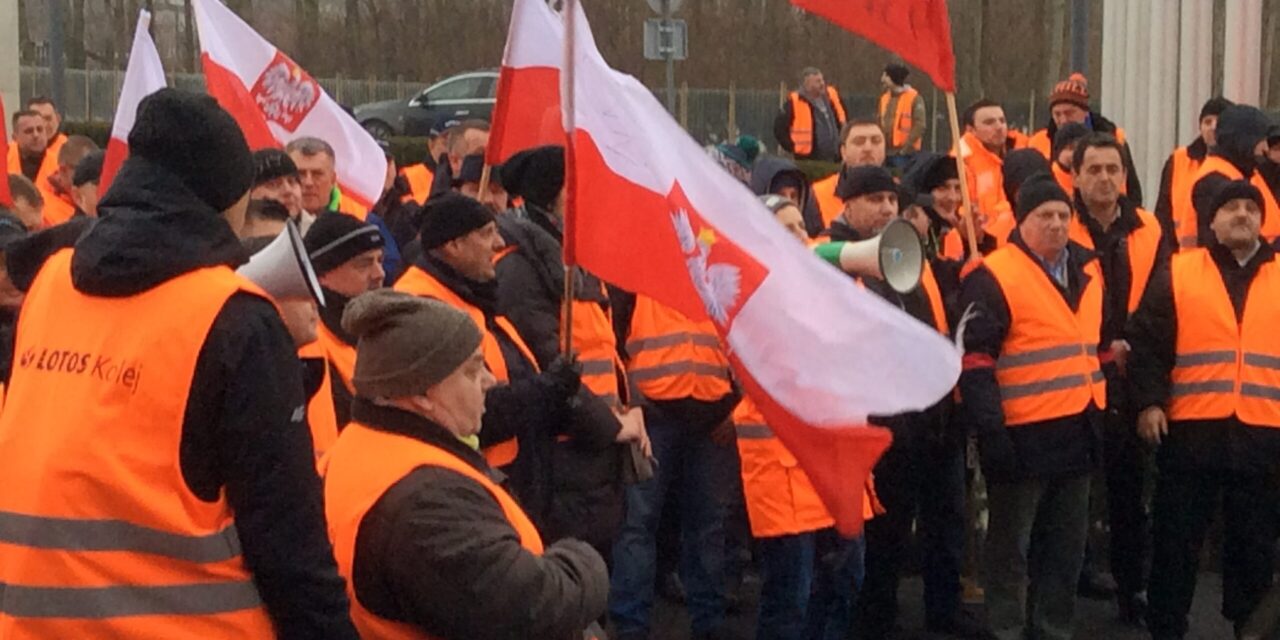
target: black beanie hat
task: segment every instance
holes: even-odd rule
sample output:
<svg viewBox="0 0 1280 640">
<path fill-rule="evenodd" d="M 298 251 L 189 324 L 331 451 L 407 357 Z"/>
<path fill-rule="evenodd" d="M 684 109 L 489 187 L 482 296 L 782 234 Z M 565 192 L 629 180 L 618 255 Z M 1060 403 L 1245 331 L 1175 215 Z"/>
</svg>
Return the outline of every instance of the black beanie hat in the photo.
<svg viewBox="0 0 1280 640">
<path fill-rule="evenodd" d="M 289 155 L 281 149 L 271 148 L 264 148 L 253 153 L 253 159 L 255 171 L 254 187 L 258 186 L 279 178 L 289 176 L 297 177 L 299 173 L 295 163 Z"/>
<path fill-rule="evenodd" d="M 337 212 L 323 212 L 313 222 L 304 238 L 304 244 L 317 277 L 323 275 L 361 254 L 384 246 L 384 240 L 378 228 L 374 225 L 363 222 L 352 216 Z"/>
<path fill-rule="evenodd" d="M 101 151 L 95 151 L 85 156 L 76 166 L 73 174 L 72 185 L 78 187 L 91 183 L 98 183 L 102 172 L 105 156 L 105 152 Z"/>
<path fill-rule="evenodd" d="M 1036 173 L 1025 180 L 1019 188 L 1014 212 L 1016 221 L 1020 224 L 1024 221 L 1030 212 L 1045 203 L 1055 201 L 1061 201 L 1070 206 L 1071 202 L 1067 194 L 1049 173 Z"/>
<path fill-rule="evenodd" d="M 876 166 L 859 166 L 847 171 L 837 183 L 836 195 L 845 201 L 868 194 L 889 191 L 896 192 L 898 187 L 890 173 L 882 167 Z"/>
<path fill-rule="evenodd" d="M 1219 209 L 1231 201 L 1237 199 L 1246 199 L 1253 200 L 1262 212 L 1262 220 L 1265 221 L 1266 209 L 1263 196 L 1256 186 L 1245 180 L 1229 180 L 1222 178 L 1219 174 L 1197 182 L 1193 189 L 1192 200 L 1196 210 L 1198 226 L 1212 238 L 1212 232 L 1208 230 Z"/>
<path fill-rule="evenodd" d="M 509 193 L 517 196 L 544 209 L 550 209 L 563 188 L 565 183 L 565 163 L 564 146 L 543 146 L 516 153 L 503 166 L 502 184 Z"/>
<path fill-rule="evenodd" d="M 1090 129 L 1081 123 L 1072 122 L 1060 127 L 1055 134 L 1052 143 L 1052 159 L 1056 161 L 1058 156 L 1063 149 L 1078 142 L 1078 141 L 1091 133 Z"/>
<path fill-rule="evenodd" d="M 475 199 L 456 193 L 447 193 L 428 200 L 422 208 L 421 243 L 423 250 L 433 249 L 494 222 L 495 218 L 491 210 Z"/>
<path fill-rule="evenodd" d="M 903 85 L 909 74 L 909 70 L 905 65 L 898 63 L 890 63 L 884 68 L 884 73 L 888 75 L 891 81 L 896 85 Z"/>
<path fill-rule="evenodd" d="M 953 179 L 958 179 L 958 169 L 954 158 L 947 156 L 942 156 L 933 165 L 925 175 L 919 186 L 921 193 L 927 193 L 944 185 L 946 181 Z"/>
<path fill-rule="evenodd" d="M 1199 118 L 1202 121 L 1205 117 L 1212 116 L 1220 116 L 1227 107 L 1233 106 L 1233 102 L 1221 96 L 1216 96 L 1207 100 L 1200 111 Z"/>
<path fill-rule="evenodd" d="M 139 105 L 134 126 L 128 136 L 130 158 L 143 159 L 174 174 L 201 200 L 215 210 L 221 212 L 237 202 L 250 190 L 254 177 L 254 166 L 250 150 L 244 136 L 235 120 L 208 95 L 166 88 L 146 96 Z"/>
<path fill-rule="evenodd" d="M 1019 187 L 1030 177 L 1038 173 L 1051 173 L 1050 164 L 1041 153 L 1034 149 L 1027 148 L 1012 151 L 1005 157 L 1002 168 L 1003 188 L 1007 200 L 1011 205 L 1016 202 Z"/>
<path fill-rule="evenodd" d="M 1271 126 L 1271 122 L 1265 113 L 1256 107 L 1245 105 L 1233 105 L 1223 110 L 1216 126 L 1216 151 L 1237 165 L 1251 163 L 1254 157 L 1253 152 L 1258 143 L 1268 138 Z"/>
</svg>

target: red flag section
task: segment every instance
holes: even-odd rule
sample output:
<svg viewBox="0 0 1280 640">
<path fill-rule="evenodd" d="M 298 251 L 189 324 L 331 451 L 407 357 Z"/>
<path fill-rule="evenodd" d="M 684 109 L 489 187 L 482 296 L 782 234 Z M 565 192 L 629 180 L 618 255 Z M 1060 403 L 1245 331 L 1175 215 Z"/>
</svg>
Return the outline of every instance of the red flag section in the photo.
<svg viewBox="0 0 1280 640">
<path fill-rule="evenodd" d="M 950 24 L 946 0 L 791 0 L 793 5 L 825 18 L 845 29 L 857 34 L 898 55 L 905 61 L 925 72 L 937 87 L 947 92 L 955 92 L 955 63 Z"/>
<path fill-rule="evenodd" d="M 960 355 L 948 339 L 858 286 L 849 277 L 825 264 L 775 222 L 756 197 L 708 157 L 638 80 L 609 68 L 600 55 L 579 6 L 573 18 L 573 68 L 560 68 L 570 93 L 561 93 L 566 120 L 574 125 L 565 238 L 581 266 L 623 288 L 645 295 L 694 319 L 713 322 L 738 379 L 758 406 L 766 422 L 803 467 L 843 534 L 861 530 L 866 476 L 890 441 L 888 430 L 866 426 L 867 414 L 889 415 L 928 407 L 951 391 L 960 371 Z M 541 0 L 516 0 L 534 6 L 547 7 Z"/>
<path fill-rule="evenodd" d="M 9 173 L 8 160 L 8 154 L 5 153 L 2 161 L 4 170 L 0 176 L 0 206 L 11 208 L 13 204 L 7 177 Z M 4 108 L 3 96 L 0 96 L 0 143 L 7 144 L 9 139 L 7 131 L 8 119 L 8 115 Z"/>
</svg>

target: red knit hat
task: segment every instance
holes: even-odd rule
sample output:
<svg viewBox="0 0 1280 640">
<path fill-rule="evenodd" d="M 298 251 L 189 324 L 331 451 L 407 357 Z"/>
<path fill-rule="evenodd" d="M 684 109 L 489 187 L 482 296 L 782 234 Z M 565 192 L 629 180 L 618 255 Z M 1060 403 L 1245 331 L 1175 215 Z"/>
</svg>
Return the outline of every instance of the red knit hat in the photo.
<svg viewBox="0 0 1280 640">
<path fill-rule="evenodd" d="M 1078 72 L 1070 74 L 1069 78 L 1056 84 L 1049 97 L 1049 104 L 1050 108 L 1061 102 L 1068 102 L 1079 106 L 1086 111 L 1090 109 L 1089 102 L 1088 81 L 1084 75 Z"/>
</svg>

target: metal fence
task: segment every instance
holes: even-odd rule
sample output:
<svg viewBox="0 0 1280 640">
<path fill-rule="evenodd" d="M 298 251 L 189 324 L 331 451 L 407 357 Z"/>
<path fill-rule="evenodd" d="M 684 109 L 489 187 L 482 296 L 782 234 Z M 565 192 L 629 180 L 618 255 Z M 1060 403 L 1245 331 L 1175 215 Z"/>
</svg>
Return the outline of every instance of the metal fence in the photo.
<svg viewBox="0 0 1280 640">
<path fill-rule="evenodd" d="M 760 90 L 682 87 L 677 89 L 676 116 L 693 137 L 704 144 L 730 139 L 738 133 L 755 136 L 771 148 L 775 146 L 773 122 L 784 96 L 781 90 Z M 64 73 L 63 113 L 71 121 L 108 121 L 112 119 L 124 76 L 124 71 L 68 69 Z M 410 98 L 426 87 L 427 83 L 402 79 L 391 81 L 386 80 L 334 77 L 317 80 L 339 103 L 353 106 L 369 102 Z M 924 141 L 925 149 L 949 149 L 951 142 L 945 106 L 941 96 L 924 94 L 931 124 Z M 24 101 L 32 96 L 53 94 L 51 72 L 47 67 L 23 66 L 21 70 L 21 96 Z M 875 113 L 877 96 L 869 94 L 844 95 L 846 107 L 851 115 L 870 115 Z M 1029 128 L 1031 101 L 1023 100 L 1004 103 L 1011 127 Z M 204 75 L 187 73 L 169 73 L 169 86 L 196 91 L 204 91 Z M 665 89 L 655 89 L 655 96 L 665 104 Z"/>
</svg>

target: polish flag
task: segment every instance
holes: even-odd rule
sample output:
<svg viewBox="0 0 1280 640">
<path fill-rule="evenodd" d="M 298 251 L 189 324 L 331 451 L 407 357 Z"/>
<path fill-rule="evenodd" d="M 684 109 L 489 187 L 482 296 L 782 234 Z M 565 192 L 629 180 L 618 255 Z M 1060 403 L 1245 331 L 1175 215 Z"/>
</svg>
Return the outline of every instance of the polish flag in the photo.
<svg viewBox="0 0 1280 640">
<path fill-rule="evenodd" d="M 13 206 L 13 202 L 8 183 L 8 176 L 10 172 L 8 165 L 8 154 L 5 153 L 0 165 L 0 183 L 0 206 L 8 208 Z M 0 94 L 0 143 L 8 141 L 7 125 L 8 121 L 8 117 L 5 111 L 3 98 Z"/>
<path fill-rule="evenodd" d="M 564 145 L 566 140 L 561 118 L 560 93 L 560 78 L 561 48 L 547 44 L 563 42 L 564 26 L 559 15 L 542 0 L 516 0 L 513 7 L 511 25 L 502 60 L 485 159 L 487 164 L 499 165 L 521 150 L 544 145 Z"/>
<path fill-rule="evenodd" d="M 143 9 L 139 15 L 123 84 L 112 127 L 111 135 L 106 151 L 99 183 L 99 193 L 104 195 L 128 154 L 128 136 L 134 124 L 138 107 L 143 98 L 166 87 L 167 83 L 162 63 L 155 44 L 149 33 L 151 13 Z"/>
<path fill-rule="evenodd" d="M 738 378 L 773 430 L 800 462 L 844 535 L 861 530 L 864 481 L 891 438 L 887 429 L 866 426 L 867 417 L 924 409 L 950 393 L 960 373 L 960 353 L 948 339 L 858 285 L 847 275 L 821 261 L 780 227 L 756 197 L 709 158 L 638 80 L 609 68 L 598 50 L 578 3 L 568 0 L 565 19 L 564 89 L 561 94 L 566 128 L 573 132 L 569 155 L 569 217 L 566 222 L 566 263 L 577 263 L 611 283 L 647 295 L 695 320 L 710 319 L 717 328 Z M 539 28 L 536 23 L 517 23 L 515 28 Z M 550 38 L 530 32 L 516 38 Z M 541 39 L 544 48 L 555 48 L 554 40 Z"/>
<path fill-rule="evenodd" d="M 207 89 L 238 122 L 252 148 L 282 147 L 293 139 L 309 136 L 325 140 L 335 149 L 337 179 L 343 193 L 368 208 L 381 197 L 387 163 L 383 152 L 373 137 L 333 100 L 308 73 L 254 30 L 218 0 L 193 0 Z"/>
</svg>

